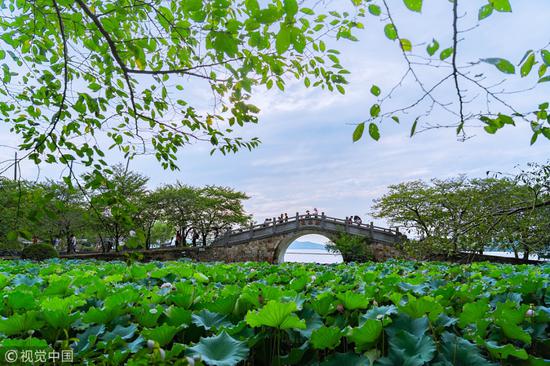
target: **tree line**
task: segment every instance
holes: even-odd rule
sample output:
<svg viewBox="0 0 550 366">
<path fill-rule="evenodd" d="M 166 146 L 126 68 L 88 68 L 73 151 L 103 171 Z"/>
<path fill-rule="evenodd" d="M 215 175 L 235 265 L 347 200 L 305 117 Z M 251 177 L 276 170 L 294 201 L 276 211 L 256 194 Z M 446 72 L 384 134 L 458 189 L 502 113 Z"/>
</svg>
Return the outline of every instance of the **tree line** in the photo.
<svg viewBox="0 0 550 366">
<path fill-rule="evenodd" d="M 235 226 L 248 225 L 252 217 L 245 212 L 243 201 L 248 199 L 247 195 L 228 187 L 214 186 L 195 187 L 179 183 L 162 186 L 153 190 L 147 188 L 148 177 L 132 171 L 128 171 L 122 166 L 116 166 L 105 175 L 102 181 L 91 184 L 90 179 L 97 179 L 97 175 L 83 175 L 84 186 L 74 186 L 65 181 L 47 181 L 43 182 L 17 181 L 0 178 L 0 243 L 5 248 L 19 249 L 25 243 L 36 241 L 58 244 L 57 248 L 70 253 L 70 236 L 77 235 L 79 248 L 93 250 L 101 248 L 102 251 L 118 250 L 123 246 L 127 248 L 150 248 L 176 239 L 176 245 L 204 246 L 210 243 L 227 230 Z"/>
<path fill-rule="evenodd" d="M 427 257 L 434 254 L 465 252 L 482 253 L 487 250 L 501 250 L 514 252 L 516 259 L 521 252 L 526 260 L 531 253 L 541 256 L 550 256 L 550 162 L 543 164 L 528 163 L 527 168 L 516 174 L 493 173 L 484 178 L 470 179 L 463 175 L 446 179 L 433 179 L 428 182 L 420 180 L 391 185 L 385 195 L 375 200 L 372 213 L 374 217 L 387 219 L 391 224 L 405 227 L 412 239 L 408 244 L 408 248 L 418 257 Z"/>
</svg>

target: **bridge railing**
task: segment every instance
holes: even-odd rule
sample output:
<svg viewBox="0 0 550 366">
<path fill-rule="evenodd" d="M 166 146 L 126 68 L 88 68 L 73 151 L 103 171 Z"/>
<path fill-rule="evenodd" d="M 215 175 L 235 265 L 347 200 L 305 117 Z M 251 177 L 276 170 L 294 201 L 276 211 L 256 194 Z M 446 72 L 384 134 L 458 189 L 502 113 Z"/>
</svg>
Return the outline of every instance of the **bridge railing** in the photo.
<svg viewBox="0 0 550 366">
<path fill-rule="evenodd" d="M 326 223 L 331 223 L 348 227 L 353 227 L 371 231 L 382 232 L 395 235 L 400 235 L 399 229 L 386 228 L 374 225 L 372 222 L 368 223 L 356 223 L 348 219 L 349 220 L 327 216 L 323 213 L 319 214 L 297 214 L 286 218 L 274 217 L 270 220 L 262 223 L 231 230 L 224 233 L 223 237 L 227 239 L 232 236 L 244 233 L 251 233 L 269 228 L 274 228 L 287 226 L 292 223 L 296 223 L 296 227 L 305 226 L 322 226 Z"/>
</svg>

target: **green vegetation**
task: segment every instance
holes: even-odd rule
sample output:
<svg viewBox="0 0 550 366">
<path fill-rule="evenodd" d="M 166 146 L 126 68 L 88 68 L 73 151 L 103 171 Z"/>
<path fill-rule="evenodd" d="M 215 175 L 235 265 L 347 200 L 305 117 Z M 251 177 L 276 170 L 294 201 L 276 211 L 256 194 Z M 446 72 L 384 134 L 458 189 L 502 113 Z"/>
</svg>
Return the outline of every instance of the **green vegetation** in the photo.
<svg viewBox="0 0 550 366">
<path fill-rule="evenodd" d="M 125 265 L 121 262 L 61 261 L 56 259 L 48 262 L 0 261 L 0 283 L 4 300 L 0 307 L 0 349 L 4 350 L 15 344 L 33 344 L 39 348 L 74 349 L 76 362 L 108 365 L 185 364 L 195 356 L 195 365 L 236 365 L 245 360 L 252 365 L 402 365 L 462 365 L 475 366 L 500 365 L 542 365 L 548 362 L 550 347 L 548 328 L 550 321 L 550 266 L 474 264 L 468 265 L 405 262 L 367 263 L 360 265 L 343 265 L 284 264 L 277 266 L 259 263 L 217 264 L 174 262 Z"/>
<path fill-rule="evenodd" d="M 327 244 L 326 247 L 329 252 L 341 254 L 344 262 L 363 262 L 374 259 L 370 251 L 368 246 L 369 242 L 367 238 L 345 234 L 342 234 L 335 239 Z"/>
<path fill-rule="evenodd" d="M 517 259 L 522 252 L 525 259 L 531 254 L 550 257 L 550 162 L 542 165 L 532 164 L 518 174 L 504 177 L 499 175 L 481 179 L 468 179 L 464 176 L 442 180 L 434 179 L 430 182 L 416 181 L 390 185 L 388 193 L 374 202 L 373 213 L 375 217 L 387 219 L 391 224 L 405 227 L 413 240 L 408 243 L 407 248 L 414 257 L 428 258 L 432 255 L 449 254 L 460 252 L 482 252 L 489 249 L 514 252 Z"/>
<path fill-rule="evenodd" d="M 24 248 L 21 255 L 22 259 L 41 260 L 60 257 L 57 251 L 53 246 L 48 244 L 33 244 Z"/>
<path fill-rule="evenodd" d="M 57 250 L 69 252 L 69 238 L 74 233 L 79 240 L 78 250 L 118 250 L 123 243 L 126 248 L 148 248 L 154 244 L 159 245 L 174 238 L 179 231 L 182 240 L 177 245 L 206 245 L 230 227 L 250 224 L 251 218 L 244 210 L 243 201 L 248 198 L 245 194 L 226 187 L 215 186 L 195 187 L 179 184 L 163 186 L 155 190 L 148 190 L 146 185 L 149 178 L 116 165 L 105 178 L 94 184 L 97 188 L 74 187 L 64 182 L 47 181 L 43 183 L 17 182 L 0 178 L 0 242 L 3 248 L 20 248 L 22 241 L 37 236 L 41 241 L 52 244 L 60 240 Z M 83 180 L 95 179 L 96 175 L 84 175 Z"/>
</svg>

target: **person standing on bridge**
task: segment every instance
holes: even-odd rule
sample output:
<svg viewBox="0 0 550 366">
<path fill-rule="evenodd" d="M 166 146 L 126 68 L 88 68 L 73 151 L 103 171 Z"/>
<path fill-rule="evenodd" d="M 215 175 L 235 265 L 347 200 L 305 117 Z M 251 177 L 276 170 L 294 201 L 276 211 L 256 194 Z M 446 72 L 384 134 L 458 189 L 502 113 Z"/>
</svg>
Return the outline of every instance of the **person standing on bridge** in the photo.
<svg viewBox="0 0 550 366">
<path fill-rule="evenodd" d="M 362 221 L 360 217 L 356 215 L 355 215 L 353 219 L 354 219 L 354 221 L 357 225 L 361 225 L 362 223 Z"/>
<path fill-rule="evenodd" d="M 286 213 L 284 213 L 284 222 L 288 222 L 288 214 Z"/>
<path fill-rule="evenodd" d="M 314 208 L 313 210 L 313 214 L 314 216 L 318 216 L 318 212 L 317 208 Z"/>
</svg>

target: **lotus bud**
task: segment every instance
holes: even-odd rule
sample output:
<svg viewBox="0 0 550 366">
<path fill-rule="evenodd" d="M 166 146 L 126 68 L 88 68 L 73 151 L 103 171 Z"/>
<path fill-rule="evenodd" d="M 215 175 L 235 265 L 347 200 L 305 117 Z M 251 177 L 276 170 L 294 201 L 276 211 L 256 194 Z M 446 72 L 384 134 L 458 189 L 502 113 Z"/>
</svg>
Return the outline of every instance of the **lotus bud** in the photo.
<svg viewBox="0 0 550 366">
<path fill-rule="evenodd" d="M 161 348 L 159 348 L 159 354 L 162 361 L 166 360 L 165 359 L 165 355 L 166 357 L 165 351 Z"/>
<path fill-rule="evenodd" d="M 155 308 L 153 308 L 148 311 L 152 314 L 155 314 L 159 311 Z"/>
<path fill-rule="evenodd" d="M 312 282 L 315 282 L 316 280 L 316 276 L 315 275 L 311 275 L 311 277 L 310 277 Z"/>
<path fill-rule="evenodd" d="M 534 311 L 533 304 L 531 304 L 529 309 L 526 311 L 525 316 L 531 318 L 529 317 L 533 317 L 535 312 Z"/>
<path fill-rule="evenodd" d="M 35 333 L 35 330 L 31 330 L 33 329 L 29 330 L 28 329 L 27 333 L 30 337 L 31 336 Z"/>
<path fill-rule="evenodd" d="M 195 362 L 194 358 L 190 357 L 186 357 L 186 360 L 189 366 L 195 366 Z"/>
<path fill-rule="evenodd" d="M 173 286 L 170 282 L 166 282 L 162 284 L 160 288 L 162 289 L 167 288 L 172 288 Z"/>
<path fill-rule="evenodd" d="M 155 344 L 156 343 L 152 340 L 148 340 L 147 343 L 147 348 L 148 346 L 149 350 L 152 350 L 154 348 Z"/>
<path fill-rule="evenodd" d="M 373 303 L 374 306 L 378 306 L 378 304 L 376 300 L 374 300 Z"/>
</svg>

